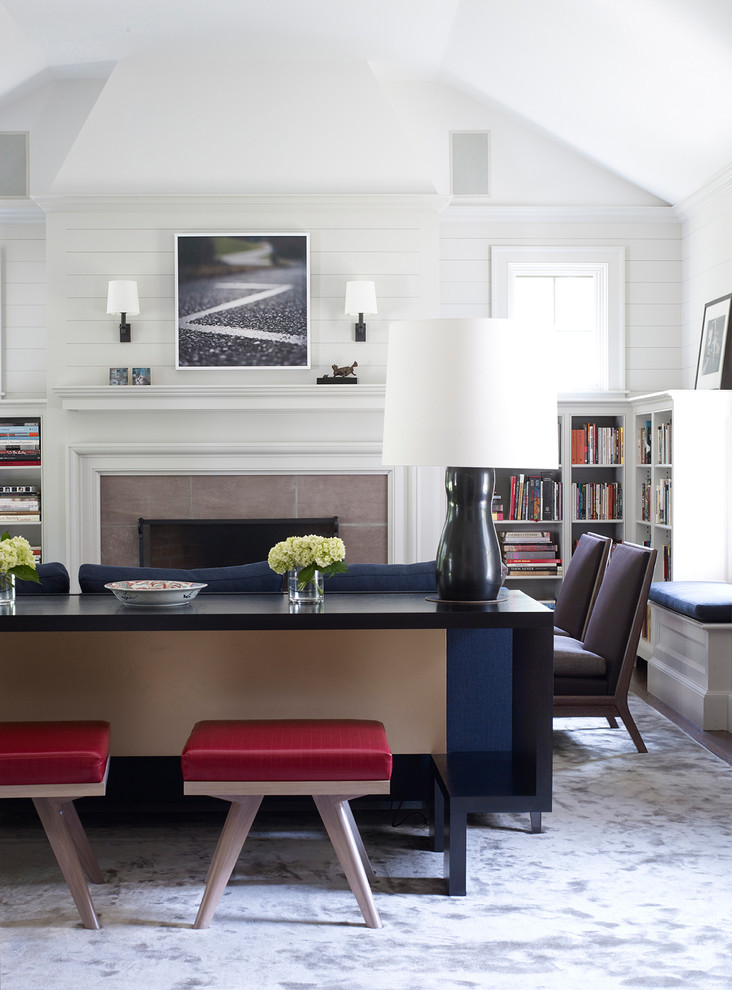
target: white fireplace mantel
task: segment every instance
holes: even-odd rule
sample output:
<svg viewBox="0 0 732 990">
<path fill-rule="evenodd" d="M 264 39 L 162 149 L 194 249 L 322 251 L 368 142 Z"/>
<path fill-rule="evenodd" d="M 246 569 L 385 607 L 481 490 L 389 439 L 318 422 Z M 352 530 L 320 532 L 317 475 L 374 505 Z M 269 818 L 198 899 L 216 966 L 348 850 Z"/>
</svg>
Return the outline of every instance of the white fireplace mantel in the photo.
<svg viewBox="0 0 732 990">
<path fill-rule="evenodd" d="M 271 384 L 267 385 L 232 386 L 83 386 L 59 387 L 53 390 L 61 398 L 63 409 L 76 412 L 95 411 L 133 411 L 164 410 L 173 411 L 250 409 L 256 410 L 305 411 L 383 411 L 385 388 L 384 384 L 362 385 Z"/>
</svg>

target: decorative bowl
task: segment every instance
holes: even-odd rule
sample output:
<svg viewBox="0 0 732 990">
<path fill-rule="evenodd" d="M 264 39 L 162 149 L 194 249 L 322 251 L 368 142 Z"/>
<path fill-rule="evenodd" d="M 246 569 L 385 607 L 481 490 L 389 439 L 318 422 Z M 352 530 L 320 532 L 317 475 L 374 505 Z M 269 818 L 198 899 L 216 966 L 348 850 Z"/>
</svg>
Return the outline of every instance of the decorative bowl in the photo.
<svg viewBox="0 0 732 990">
<path fill-rule="evenodd" d="M 170 580 L 137 580 L 107 583 L 104 587 L 110 590 L 124 604 L 135 606 L 175 606 L 188 604 L 207 584 Z"/>
</svg>

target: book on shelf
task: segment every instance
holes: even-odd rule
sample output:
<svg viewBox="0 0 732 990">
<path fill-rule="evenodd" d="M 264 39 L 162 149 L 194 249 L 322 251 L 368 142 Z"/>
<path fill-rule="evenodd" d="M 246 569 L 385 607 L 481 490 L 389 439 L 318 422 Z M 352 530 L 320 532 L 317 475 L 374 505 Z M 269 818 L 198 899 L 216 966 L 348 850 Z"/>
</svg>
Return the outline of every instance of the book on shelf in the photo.
<svg viewBox="0 0 732 990">
<path fill-rule="evenodd" d="M 5 497 L 0 494 L 0 511 L 4 512 L 15 511 L 40 512 L 40 500 L 36 497 L 32 496 L 28 497 L 17 496 Z"/>
<path fill-rule="evenodd" d="M 40 491 L 37 485 L 4 485 L 0 487 L 0 496 L 11 494 L 36 494 Z"/>
<path fill-rule="evenodd" d="M 36 523 L 41 521 L 39 512 L 9 512 L 0 510 L 0 523 L 12 523 L 17 524 Z"/>
<path fill-rule="evenodd" d="M 548 543 L 552 542 L 552 534 L 548 531 L 530 530 L 528 531 L 506 530 L 502 536 L 502 542 L 507 543 L 524 543 L 529 542 L 538 544 L 541 543 Z"/>
<path fill-rule="evenodd" d="M 514 521 L 557 521 L 561 519 L 562 492 L 562 482 L 556 480 L 549 474 L 530 475 L 520 474 L 511 476 L 510 487 L 509 513 L 508 519 Z"/>
<path fill-rule="evenodd" d="M 623 438 L 624 428 L 620 426 L 612 426 L 604 427 L 590 422 L 581 427 L 571 429 L 571 451 L 572 465 L 604 465 L 608 466 L 619 465 L 623 464 Z"/>
<path fill-rule="evenodd" d="M 22 424 L 6 422 L 0 422 L 0 442 L 5 438 L 38 438 L 40 434 L 40 426 L 38 421 L 33 421 Z"/>
<path fill-rule="evenodd" d="M 638 429 L 637 456 L 637 460 L 639 464 L 647 465 L 651 463 L 651 419 L 645 421 L 644 425 Z"/>
<path fill-rule="evenodd" d="M 623 519 L 623 498 L 622 485 L 618 483 L 592 482 L 583 483 L 573 482 L 571 491 L 573 511 L 572 518 L 576 521 L 600 520 L 619 521 Z"/>
</svg>

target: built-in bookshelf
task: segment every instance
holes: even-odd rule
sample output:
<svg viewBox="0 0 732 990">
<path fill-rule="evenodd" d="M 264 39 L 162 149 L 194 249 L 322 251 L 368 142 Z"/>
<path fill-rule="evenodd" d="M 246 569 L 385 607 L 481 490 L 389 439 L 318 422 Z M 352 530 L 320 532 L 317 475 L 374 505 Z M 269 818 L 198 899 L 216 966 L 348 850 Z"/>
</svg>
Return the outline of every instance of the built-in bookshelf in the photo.
<svg viewBox="0 0 732 990">
<path fill-rule="evenodd" d="M 0 411 L 0 532 L 9 532 L 11 536 L 24 536 L 32 546 L 37 563 L 42 559 L 41 463 L 41 421 L 39 416 L 17 417 L 3 416 Z"/>
<path fill-rule="evenodd" d="M 731 562 L 724 534 L 730 531 L 729 493 L 732 435 L 732 394 L 728 391 L 696 390 L 674 391 L 636 397 L 630 400 L 634 456 L 632 504 L 626 539 L 657 548 L 657 558 L 653 581 L 680 580 L 727 580 Z M 647 658 L 652 652 L 651 643 L 642 638 L 639 653 Z"/>
<path fill-rule="evenodd" d="M 540 600 L 550 602 L 556 599 L 564 571 L 582 532 L 602 532 L 618 540 L 624 539 L 625 464 L 625 410 L 622 403 L 600 401 L 593 403 L 563 403 L 559 406 L 558 429 L 558 468 L 547 472 L 529 469 L 497 472 L 494 517 L 504 560 L 509 569 L 507 582 Z"/>
</svg>

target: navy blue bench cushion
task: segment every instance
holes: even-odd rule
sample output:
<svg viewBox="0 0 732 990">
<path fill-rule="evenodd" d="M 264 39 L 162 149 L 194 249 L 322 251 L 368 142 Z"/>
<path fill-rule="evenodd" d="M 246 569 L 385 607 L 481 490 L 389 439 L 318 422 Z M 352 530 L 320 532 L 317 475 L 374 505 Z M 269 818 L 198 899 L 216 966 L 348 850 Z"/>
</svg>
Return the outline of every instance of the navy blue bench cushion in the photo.
<svg viewBox="0 0 732 990">
<path fill-rule="evenodd" d="M 66 568 L 61 562 L 51 562 L 37 565 L 36 570 L 39 577 L 39 583 L 15 579 L 16 595 L 68 594 L 70 589 L 70 578 Z"/>
<path fill-rule="evenodd" d="M 325 584 L 326 594 L 330 591 L 335 592 L 397 592 L 432 593 L 436 592 L 435 560 L 410 564 L 391 564 L 357 563 L 349 564 L 347 572 L 335 574 L 326 578 Z"/>
<path fill-rule="evenodd" d="M 283 578 L 272 570 L 266 561 L 221 567 L 188 569 L 82 564 L 79 569 L 79 583 L 82 593 L 110 593 L 103 588 L 106 583 L 118 581 L 149 580 L 170 580 L 187 581 L 207 584 L 201 593 L 242 593 L 265 592 L 274 593 L 282 591 Z"/>
<path fill-rule="evenodd" d="M 702 623 L 732 623 L 732 584 L 721 582 L 693 581 L 652 582 L 649 595 L 650 601 L 669 609 L 688 616 Z"/>
</svg>

